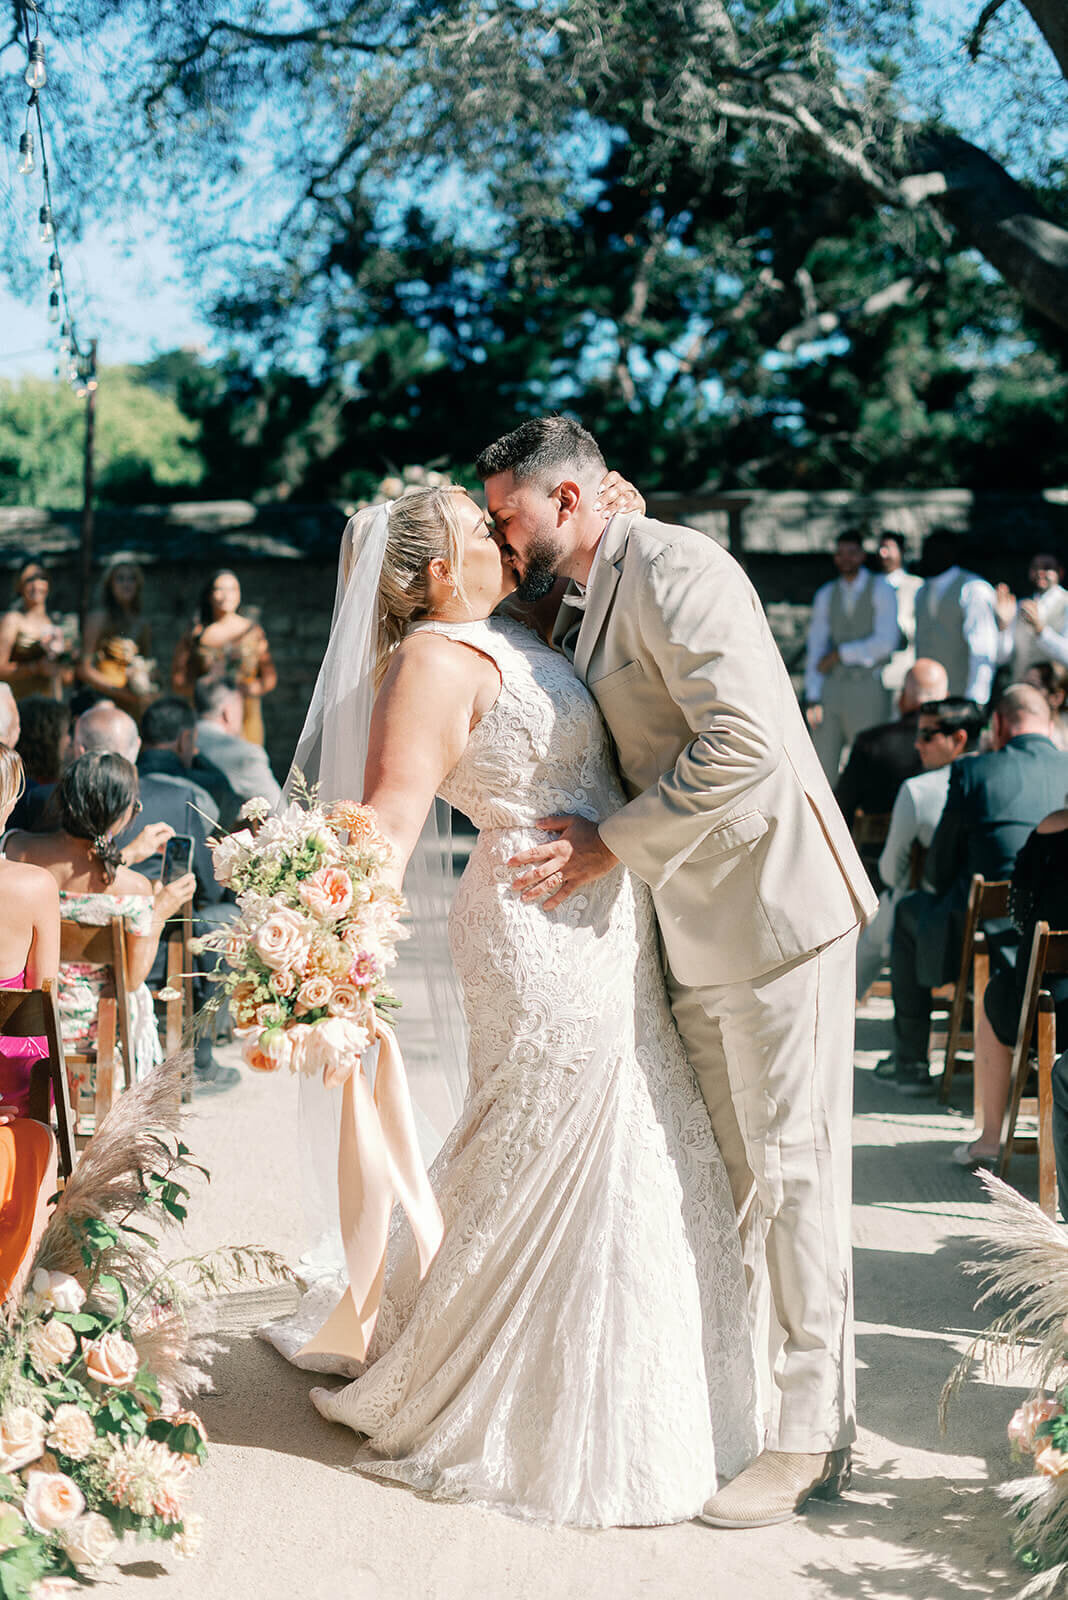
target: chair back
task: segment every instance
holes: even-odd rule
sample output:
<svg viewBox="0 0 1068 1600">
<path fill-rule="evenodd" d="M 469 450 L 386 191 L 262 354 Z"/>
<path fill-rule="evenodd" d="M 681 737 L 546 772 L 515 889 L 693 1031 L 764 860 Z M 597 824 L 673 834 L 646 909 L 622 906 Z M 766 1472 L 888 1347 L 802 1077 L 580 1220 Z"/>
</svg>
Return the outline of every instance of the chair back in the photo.
<svg viewBox="0 0 1068 1600">
<path fill-rule="evenodd" d="M 889 830 L 891 818 L 890 813 L 872 814 L 856 811 L 852 826 L 852 838 L 858 850 L 881 847 L 885 844 Z"/>
<path fill-rule="evenodd" d="M 73 1122 L 70 1105 L 68 1078 L 62 1036 L 55 998 L 50 981 L 45 980 L 39 989 L 28 990 L 0 988 L 0 1034 L 10 1037 L 43 1037 L 48 1051 L 47 1059 L 33 1063 L 31 1071 L 29 1116 L 46 1125 L 50 1123 L 49 1087 L 51 1087 L 57 1122 L 60 1171 L 67 1177 L 74 1168 Z"/>
<path fill-rule="evenodd" d="M 83 962 L 107 967 L 111 973 L 115 991 L 118 1036 L 122 1049 L 128 1081 L 132 1081 L 134 1066 L 130 1040 L 128 994 L 129 990 L 124 922 L 120 916 L 114 916 L 103 926 L 85 926 L 67 919 L 61 920 L 60 962 Z"/>
<path fill-rule="evenodd" d="M 975 918 L 978 923 L 985 921 L 1004 918 L 1009 915 L 1009 906 L 1011 882 L 1007 880 L 986 881 L 977 874 L 973 881 L 973 889 L 976 894 Z"/>
</svg>

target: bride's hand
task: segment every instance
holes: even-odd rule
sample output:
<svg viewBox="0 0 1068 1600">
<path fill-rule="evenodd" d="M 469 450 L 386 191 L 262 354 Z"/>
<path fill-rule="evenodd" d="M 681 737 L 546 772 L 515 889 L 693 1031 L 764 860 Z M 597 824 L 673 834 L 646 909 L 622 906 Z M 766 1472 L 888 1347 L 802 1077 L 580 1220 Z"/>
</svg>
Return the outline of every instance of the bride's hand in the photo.
<svg viewBox="0 0 1068 1600">
<path fill-rule="evenodd" d="M 646 509 L 646 501 L 634 485 L 622 476 L 619 472 L 613 470 L 608 472 L 598 489 L 598 496 L 594 506 L 594 510 L 603 510 L 608 513 L 636 511 L 644 513 Z"/>
<path fill-rule="evenodd" d="M 579 887 L 604 875 L 618 866 L 618 859 L 601 839 L 596 823 L 577 815 L 545 817 L 536 822 L 535 826 L 554 835 L 549 842 L 510 858 L 507 866 L 530 868 L 512 881 L 512 891 L 526 901 L 540 902 L 543 910 L 553 910 Z"/>
</svg>

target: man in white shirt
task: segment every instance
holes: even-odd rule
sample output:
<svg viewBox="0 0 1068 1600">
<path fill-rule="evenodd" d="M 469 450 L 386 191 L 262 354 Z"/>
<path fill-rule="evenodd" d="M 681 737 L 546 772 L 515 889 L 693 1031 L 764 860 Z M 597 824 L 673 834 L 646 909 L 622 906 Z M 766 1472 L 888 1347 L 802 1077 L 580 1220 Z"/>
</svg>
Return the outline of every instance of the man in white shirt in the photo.
<svg viewBox="0 0 1068 1600">
<path fill-rule="evenodd" d="M 881 535 L 877 555 L 878 564 L 883 576 L 894 590 L 897 598 L 897 616 L 899 631 L 899 646 L 882 669 L 882 684 L 892 696 L 899 694 L 916 657 L 914 646 L 915 628 L 915 598 L 924 580 L 919 575 L 908 571 L 905 566 L 905 549 L 901 535 L 888 531 Z"/>
<path fill-rule="evenodd" d="M 956 563 L 958 538 L 946 530 L 935 530 L 924 544 L 924 570 L 931 574 L 916 594 L 915 611 L 916 619 L 915 648 L 918 655 L 941 661 L 948 671 L 950 696 L 967 698 L 984 707 L 991 698 L 999 648 L 999 629 L 994 588 L 989 583 Z"/>
<path fill-rule="evenodd" d="M 977 748 L 984 721 L 983 714 L 975 703 L 956 696 L 926 703 L 920 708 L 915 745 L 924 770 L 900 786 L 893 806 L 888 833 L 878 865 L 885 886 L 876 918 L 863 930 L 858 944 L 857 995 L 860 1000 L 874 981 L 888 957 L 896 902 L 911 889 L 930 885 L 912 882 L 915 847 L 927 850 L 944 809 L 952 763 Z"/>
<path fill-rule="evenodd" d="M 1063 585 L 1064 567 L 1056 556 L 1047 552 L 1039 552 L 1032 558 L 1029 573 L 1032 590 L 1032 598 L 1018 602 L 1006 584 L 999 584 L 996 593 L 997 615 L 1000 629 L 999 662 L 1010 663 L 1013 681 L 1023 681 L 1028 671 L 1037 664 L 1050 660 L 1068 664 L 1068 592 Z"/>
<path fill-rule="evenodd" d="M 896 593 L 883 577 L 871 574 L 864 568 L 864 548 L 859 534 L 844 533 L 838 537 L 833 560 L 840 576 L 822 587 L 815 596 L 808 636 L 805 681 L 806 715 L 820 761 L 832 786 L 836 782 L 843 757 L 859 732 L 888 720 L 890 701 L 881 681 L 881 670 L 899 642 Z"/>
</svg>

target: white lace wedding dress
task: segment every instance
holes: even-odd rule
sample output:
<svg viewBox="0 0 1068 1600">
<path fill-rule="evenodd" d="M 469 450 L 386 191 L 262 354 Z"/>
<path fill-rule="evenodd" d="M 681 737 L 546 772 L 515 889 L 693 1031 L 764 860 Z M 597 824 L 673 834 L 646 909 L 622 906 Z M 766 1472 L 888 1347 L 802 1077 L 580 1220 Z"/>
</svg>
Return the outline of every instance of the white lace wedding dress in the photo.
<svg viewBox="0 0 1068 1600">
<path fill-rule="evenodd" d="M 404 1217 L 395 1219 L 384 1302 L 366 1367 L 345 1388 L 312 1391 L 320 1413 L 366 1437 L 355 1466 L 439 1497 L 474 1502 L 528 1518 L 589 1527 L 669 1523 L 694 1517 L 720 1481 L 736 1474 L 757 1450 L 752 1354 L 739 1245 L 728 1182 L 699 1091 L 674 1029 L 664 990 L 648 892 L 620 867 L 548 913 L 512 894 L 508 857 L 539 840 L 533 820 L 553 813 L 607 814 L 623 801 L 598 709 L 568 663 L 517 622 L 426 624 L 495 660 L 502 689 L 441 792 L 481 829 L 450 916 L 450 942 L 464 992 L 471 1041 L 469 1090 L 462 1115 L 430 1173 L 445 1221 L 444 1242 L 422 1285 Z M 291 1324 L 273 1341 L 288 1355 L 325 1319 L 321 1304 L 303 1328 Z"/>
</svg>

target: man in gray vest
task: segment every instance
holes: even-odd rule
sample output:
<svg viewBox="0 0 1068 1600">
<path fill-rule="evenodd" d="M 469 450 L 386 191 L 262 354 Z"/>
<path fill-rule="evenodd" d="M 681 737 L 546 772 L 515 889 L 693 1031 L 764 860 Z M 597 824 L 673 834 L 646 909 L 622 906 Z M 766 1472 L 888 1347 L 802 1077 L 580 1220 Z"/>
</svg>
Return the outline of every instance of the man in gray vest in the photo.
<svg viewBox="0 0 1068 1600">
<path fill-rule="evenodd" d="M 840 576 L 823 586 L 815 596 L 808 636 L 805 681 L 806 715 L 821 764 L 832 786 L 836 781 L 844 754 L 859 733 L 888 719 L 891 700 L 882 683 L 881 671 L 900 641 L 895 592 L 883 577 L 874 575 L 865 569 L 863 542 L 858 534 L 844 531 L 837 540 L 833 560 Z"/>
<path fill-rule="evenodd" d="M 922 566 L 929 577 L 917 593 L 915 608 L 916 622 L 915 645 L 917 654 L 943 663 L 949 679 L 949 696 L 966 698 L 984 707 L 991 697 L 999 646 L 999 627 L 994 589 L 989 583 L 956 563 L 958 538 L 946 530 L 935 530 L 925 541 Z"/>
</svg>

